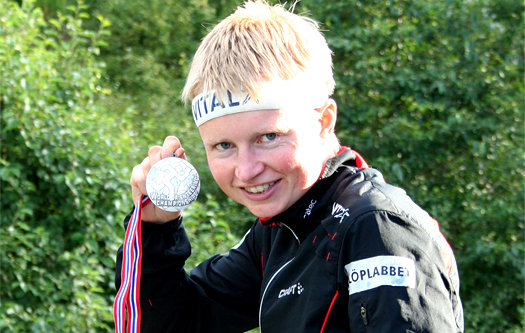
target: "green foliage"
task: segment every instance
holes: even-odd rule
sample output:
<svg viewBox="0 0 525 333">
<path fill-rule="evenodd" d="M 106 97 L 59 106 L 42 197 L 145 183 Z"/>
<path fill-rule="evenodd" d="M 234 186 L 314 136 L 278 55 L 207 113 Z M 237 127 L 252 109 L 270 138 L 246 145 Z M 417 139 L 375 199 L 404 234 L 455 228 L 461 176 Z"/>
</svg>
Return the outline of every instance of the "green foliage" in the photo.
<svg viewBox="0 0 525 333">
<path fill-rule="evenodd" d="M 202 23 L 213 19 L 213 11 L 204 0 L 134 1 L 98 0 L 90 10 L 94 13 L 102 13 L 111 20 L 111 35 L 107 40 L 107 46 L 101 49 L 101 57 L 107 64 L 105 78 L 113 91 L 112 95 L 104 97 L 100 102 L 103 107 L 113 112 L 130 114 L 133 120 L 132 130 L 136 151 L 132 156 L 135 164 L 139 163 L 146 154 L 149 147 L 154 144 L 161 145 L 166 135 L 175 135 L 180 138 L 189 158 L 199 171 L 203 182 L 210 185 L 202 189 L 206 192 L 220 193 L 208 170 L 205 156 L 202 149 L 198 132 L 194 125 L 192 115 L 181 102 L 180 94 L 184 84 L 189 62 L 206 30 Z M 90 21 L 93 26 L 97 23 Z"/>
<path fill-rule="evenodd" d="M 103 66 L 96 58 L 109 22 L 99 16 L 99 29 L 95 31 L 82 29 L 82 19 L 87 16 L 82 3 L 48 22 L 44 20 L 42 12 L 30 2 L 24 2 L 23 6 L 3 1 L 0 5 L 2 31 L 0 35 L 1 131 L 0 183 L 2 191 L 1 202 L 0 295 L 2 310 L 0 314 L 0 332 L 92 332 L 109 330 L 112 322 L 111 307 L 113 290 L 114 258 L 121 236 L 113 217 L 123 213 L 120 208 L 126 197 L 126 178 L 129 171 L 118 164 L 127 142 L 125 134 L 114 136 L 119 132 L 122 119 L 106 114 L 96 104 L 97 96 L 106 91 L 100 84 Z"/>
<path fill-rule="evenodd" d="M 13 2 L 1 2 L 0 67 L 1 141 L 0 178 L 2 194 L 1 199 L 0 297 L 2 310 L 0 314 L 0 332 L 106 332 L 112 330 L 112 304 L 115 292 L 113 284 L 116 251 L 123 238 L 122 220 L 131 206 L 128 181 L 132 166 L 140 162 L 147 153 L 147 147 L 157 140 L 159 145 L 166 134 L 176 133 L 182 137 L 189 154 L 200 144 L 190 116 L 172 123 L 164 120 L 173 117 L 173 108 L 183 109 L 178 94 L 182 83 L 165 74 L 165 63 L 157 62 L 164 55 L 127 51 L 100 57 L 101 46 L 106 50 L 113 41 L 109 29 L 126 29 L 118 24 L 113 28 L 108 20 L 83 4 L 65 8 L 66 13 L 46 13 L 47 21 L 41 10 L 29 1 L 21 6 Z M 195 258 L 190 266 L 207 256 L 228 249 L 240 239 L 229 231 L 237 229 L 226 224 L 227 214 L 236 209 L 229 200 L 221 208 L 212 195 L 202 193 L 200 201 L 188 213 L 188 227 L 193 233 Z M 121 68 L 108 69 L 102 60 Z M 107 75 L 120 72 L 127 74 L 116 78 Z M 201 165 L 205 165 L 205 157 L 201 156 Z M 142 6 L 141 15 L 148 7 Z M 172 92 L 171 85 L 179 88 Z M 172 27 L 172 31 L 183 33 Z"/>
</svg>

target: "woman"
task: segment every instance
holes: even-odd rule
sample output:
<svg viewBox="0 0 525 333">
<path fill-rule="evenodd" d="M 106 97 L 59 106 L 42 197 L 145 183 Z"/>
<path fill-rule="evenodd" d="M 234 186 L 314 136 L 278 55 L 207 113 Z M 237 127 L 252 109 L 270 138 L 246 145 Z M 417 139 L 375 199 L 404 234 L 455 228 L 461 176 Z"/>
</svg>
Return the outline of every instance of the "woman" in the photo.
<svg viewBox="0 0 525 333">
<path fill-rule="evenodd" d="M 143 255 L 141 285 L 142 330 L 148 332 L 242 332 L 259 326 L 262 332 L 463 332 L 463 317 L 459 291 L 459 278 L 453 253 L 432 218 L 408 198 L 403 190 L 386 184 L 380 172 L 370 168 L 356 152 L 339 144 L 334 132 L 337 112 L 336 102 L 329 98 L 334 88 L 331 53 L 315 22 L 261 1 L 247 3 L 217 25 L 204 39 L 195 55 L 183 94 L 184 99 L 192 101 L 192 112 L 206 150 L 209 166 L 215 180 L 226 195 L 248 208 L 258 218 L 241 242 L 227 254 L 214 256 L 187 274 L 182 267 L 190 254 L 190 245 L 183 227 L 181 212 L 165 212 L 152 205 L 145 206 L 142 213 Z M 173 154 L 185 159 L 185 151 L 176 137 L 167 137 L 162 146 L 151 147 L 146 159 L 132 170 L 131 183 L 134 201 L 146 194 L 145 183 L 146 175 L 154 163 Z M 120 272 L 122 256 L 119 251 L 117 272 Z"/>
</svg>

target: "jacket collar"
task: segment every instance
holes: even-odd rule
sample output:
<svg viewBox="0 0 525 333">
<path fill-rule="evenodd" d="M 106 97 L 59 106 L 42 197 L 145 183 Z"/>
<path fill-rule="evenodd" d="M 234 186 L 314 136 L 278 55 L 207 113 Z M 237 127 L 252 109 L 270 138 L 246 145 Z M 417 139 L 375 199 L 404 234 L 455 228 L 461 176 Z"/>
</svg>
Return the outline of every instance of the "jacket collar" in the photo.
<svg viewBox="0 0 525 333">
<path fill-rule="evenodd" d="M 259 218 L 260 223 L 264 226 L 269 226 L 284 223 L 296 231 L 301 230 L 308 233 L 314 229 L 318 225 L 325 214 L 327 206 L 330 202 L 332 195 L 336 189 L 338 182 L 334 181 L 343 174 L 341 167 L 345 166 L 349 167 L 355 171 L 360 168 L 367 168 L 368 166 L 362 157 L 356 152 L 347 147 L 342 147 L 336 156 L 328 160 L 319 179 L 301 198 L 285 211 L 271 218 Z"/>
</svg>

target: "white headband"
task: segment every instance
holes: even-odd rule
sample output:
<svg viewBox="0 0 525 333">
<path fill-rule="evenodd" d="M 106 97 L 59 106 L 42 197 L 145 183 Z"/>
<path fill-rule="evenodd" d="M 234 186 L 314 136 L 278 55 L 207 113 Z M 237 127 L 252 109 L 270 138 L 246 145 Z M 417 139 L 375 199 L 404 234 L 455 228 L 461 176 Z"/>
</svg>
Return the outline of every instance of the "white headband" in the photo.
<svg viewBox="0 0 525 333">
<path fill-rule="evenodd" d="M 328 98 L 326 91 L 326 85 L 318 82 L 321 80 L 301 79 L 298 78 L 290 80 L 280 80 L 266 81 L 260 84 L 259 97 L 258 101 L 254 99 L 248 94 L 243 92 L 234 94 L 227 90 L 227 98 L 220 99 L 215 90 L 197 95 L 192 101 L 192 112 L 196 125 L 199 127 L 204 123 L 215 118 L 236 113 L 260 110 L 303 109 L 316 109 L 322 107 Z"/>
</svg>

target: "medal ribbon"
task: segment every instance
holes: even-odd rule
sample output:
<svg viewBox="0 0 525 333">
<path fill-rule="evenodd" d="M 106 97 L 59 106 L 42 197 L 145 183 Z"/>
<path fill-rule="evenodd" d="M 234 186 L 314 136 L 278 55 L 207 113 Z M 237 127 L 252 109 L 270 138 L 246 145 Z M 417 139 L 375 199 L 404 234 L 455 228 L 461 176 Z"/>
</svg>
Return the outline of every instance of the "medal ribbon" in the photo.
<svg viewBox="0 0 525 333">
<path fill-rule="evenodd" d="M 127 309 L 127 333 L 140 333 L 140 321 L 141 317 L 140 306 L 140 283 L 141 269 L 142 249 L 141 226 L 141 218 L 142 208 L 149 204 L 150 200 L 147 196 L 141 195 L 129 221 L 123 247 L 123 256 L 121 274 L 121 284 L 114 302 L 114 315 L 115 329 L 116 333 L 125 333 L 126 311 Z"/>
</svg>

